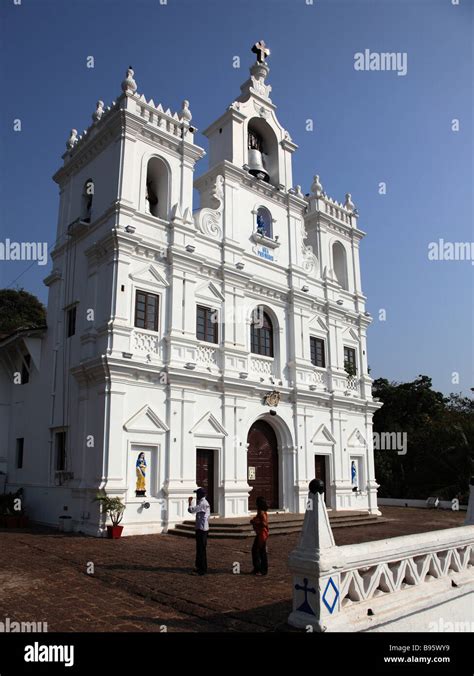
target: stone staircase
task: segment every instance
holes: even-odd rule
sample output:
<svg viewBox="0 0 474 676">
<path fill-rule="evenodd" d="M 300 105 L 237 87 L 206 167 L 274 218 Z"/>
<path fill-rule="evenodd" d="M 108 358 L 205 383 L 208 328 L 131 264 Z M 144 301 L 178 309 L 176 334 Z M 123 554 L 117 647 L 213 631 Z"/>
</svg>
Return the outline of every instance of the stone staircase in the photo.
<svg viewBox="0 0 474 676">
<path fill-rule="evenodd" d="M 251 537 L 255 535 L 252 527 L 249 522 L 252 515 L 247 517 L 226 519 L 218 517 L 211 517 L 209 524 L 209 538 L 233 538 L 237 539 Z M 334 512 L 328 511 L 331 527 L 337 528 L 363 526 L 371 524 L 379 523 L 385 519 L 370 514 L 366 511 L 342 511 Z M 304 518 L 304 514 L 294 514 L 274 512 L 269 511 L 269 519 L 270 535 L 275 535 L 296 533 L 301 531 Z M 169 534 L 187 537 L 194 537 L 195 527 L 195 519 L 185 521 L 168 530 Z"/>
</svg>

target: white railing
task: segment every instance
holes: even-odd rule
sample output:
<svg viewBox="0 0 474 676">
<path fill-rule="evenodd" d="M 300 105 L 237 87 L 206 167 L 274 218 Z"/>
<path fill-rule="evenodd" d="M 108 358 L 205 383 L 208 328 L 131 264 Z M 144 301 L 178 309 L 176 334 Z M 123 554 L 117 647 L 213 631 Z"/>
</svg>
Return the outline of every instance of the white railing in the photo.
<svg viewBox="0 0 474 676">
<path fill-rule="evenodd" d="M 218 348 L 202 345 L 198 345 L 197 352 L 197 363 L 202 366 L 209 367 L 218 367 Z"/>
<path fill-rule="evenodd" d="M 250 356 L 250 371 L 254 373 L 259 375 L 269 377 L 274 375 L 274 359 L 270 357 L 262 357 Z"/>
<path fill-rule="evenodd" d="M 340 593 L 342 609 L 350 605 L 426 583 L 439 578 L 448 577 L 453 573 L 463 573 L 474 566 L 474 545 L 472 528 L 468 528 L 468 539 L 462 543 L 462 528 L 450 529 L 419 535 L 397 537 L 387 541 L 377 541 L 370 543 L 370 549 L 367 553 L 367 542 L 364 546 L 364 564 L 341 571 Z M 360 556 L 361 552 L 356 549 L 361 545 L 352 546 L 345 546 L 344 555 L 350 558 Z M 414 550 L 408 555 L 399 553 L 394 555 L 389 553 L 390 545 L 403 549 L 405 544 L 409 550 L 410 546 Z M 368 554 L 383 554 L 383 562 L 367 562 Z M 449 540 L 445 544 L 439 540 Z M 452 542 L 459 537 L 460 541 Z"/>
<path fill-rule="evenodd" d="M 350 392 L 360 393 L 359 392 L 359 379 L 355 376 L 348 376 L 347 378 L 346 385 L 346 389 Z"/>
<path fill-rule="evenodd" d="M 356 376 L 342 375 L 332 374 L 331 379 L 332 386 L 332 390 L 342 392 L 348 395 L 360 395 L 360 379 Z"/>
<path fill-rule="evenodd" d="M 352 212 L 347 209 L 340 203 L 332 199 L 327 197 L 322 197 L 325 208 L 325 212 L 329 215 L 351 226 L 351 220 Z"/>
<path fill-rule="evenodd" d="M 328 384 L 328 376 L 326 370 L 314 370 L 311 376 L 311 384 L 315 385 L 319 388 L 326 388 Z"/>
<path fill-rule="evenodd" d="M 294 626 L 303 627 L 310 625 L 319 632 L 326 629 L 359 631 L 381 623 L 397 622 L 403 614 L 423 613 L 428 606 L 453 600 L 460 594 L 474 593 L 474 525 L 469 525 L 336 547 L 322 495 L 310 493 L 299 543 L 290 555 L 289 566 L 293 576 L 293 610 L 288 621 Z"/>
<path fill-rule="evenodd" d="M 135 352 L 151 354 L 157 354 L 159 351 L 159 337 L 155 334 L 136 330 L 132 332 L 131 345 L 131 353 Z"/>
<path fill-rule="evenodd" d="M 155 105 L 152 99 L 147 102 L 143 94 L 136 103 L 136 112 L 149 123 L 179 138 L 182 136 L 182 120 L 177 113 L 173 113 L 168 109 L 163 111 L 161 104 Z"/>
</svg>

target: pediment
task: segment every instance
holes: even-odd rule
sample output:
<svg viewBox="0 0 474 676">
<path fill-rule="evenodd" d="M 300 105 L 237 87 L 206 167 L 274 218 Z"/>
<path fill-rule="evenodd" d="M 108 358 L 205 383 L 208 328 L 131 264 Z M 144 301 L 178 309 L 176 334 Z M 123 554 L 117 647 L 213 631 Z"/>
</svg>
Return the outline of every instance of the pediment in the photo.
<svg viewBox="0 0 474 676">
<path fill-rule="evenodd" d="M 150 264 L 130 274 L 129 276 L 133 281 L 156 285 L 157 283 L 161 286 L 168 287 L 169 283 L 161 273 L 155 265 Z"/>
<path fill-rule="evenodd" d="M 212 282 L 207 282 L 196 289 L 195 295 L 200 298 L 204 298 L 208 300 L 212 300 L 215 301 L 216 299 L 220 302 L 222 302 L 226 299 L 217 286 Z"/>
<path fill-rule="evenodd" d="M 321 330 L 325 332 L 328 332 L 328 327 L 327 325 L 322 318 L 319 315 L 315 315 L 310 319 L 309 323 L 309 327 L 312 329 L 316 329 Z"/>
<path fill-rule="evenodd" d="M 351 447 L 366 447 L 367 445 L 366 440 L 360 431 L 356 427 L 348 439 L 347 445 Z"/>
<path fill-rule="evenodd" d="M 357 342 L 359 342 L 359 336 L 357 332 L 352 328 L 351 327 L 347 327 L 343 333 L 344 336 L 350 336 L 351 339 Z"/>
<path fill-rule="evenodd" d="M 163 433 L 169 430 L 168 426 L 158 416 L 149 405 L 145 405 L 126 422 L 122 427 L 128 432 L 151 433 Z"/>
<path fill-rule="evenodd" d="M 337 443 L 335 438 L 323 422 L 318 428 L 312 438 L 311 443 L 318 445 L 333 445 Z"/>
<path fill-rule="evenodd" d="M 195 437 L 207 437 L 222 438 L 228 436 L 227 432 L 213 415 L 211 412 L 208 412 L 197 421 L 190 431 L 194 434 Z"/>
</svg>

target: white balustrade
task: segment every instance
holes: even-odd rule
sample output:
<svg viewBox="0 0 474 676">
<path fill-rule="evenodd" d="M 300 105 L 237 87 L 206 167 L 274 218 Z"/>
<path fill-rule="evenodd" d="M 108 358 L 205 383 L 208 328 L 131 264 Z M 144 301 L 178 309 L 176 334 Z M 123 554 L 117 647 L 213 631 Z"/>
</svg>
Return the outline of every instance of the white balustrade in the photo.
<svg viewBox="0 0 474 676">
<path fill-rule="evenodd" d="M 436 579 L 448 577 L 453 573 L 460 573 L 465 572 L 474 565 L 474 544 L 471 532 L 471 542 L 447 547 L 441 543 L 436 544 L 436 534 L 432 532 L 430 545 L 435 549 L 431 551 L 424 551 L 421 542 L 418 550 L 407 556 L 399 555 L 394 561 L 389 555 L 385 561 L 353 568 L 341 572 L 341 581 L 340 592 L 342 609 L 350 605 L 426 583 Z M 371 549 L 383 549 L 383 542 L 374 542 Z M 417 536 L 405 536 L 415 543 Z M 393 538 L 394 544 L 399 538 Z"/>
<path fill-rule="evenodd" d="M 328 379 L 327 372 L 324 370 L 315 369 L 311 375 L 311 384 L 315 385 L 319 388 L 326 388 L 328 384 Z"/>
<path fill-rule="evenodd" d="M 198 345 L 197 352 L 197 363 L 202 366 L 209 367 L 218 367 L 218 349 L 210 346 L 202 345 Z"/>
<path fill-rule="evenodd" d="M 470 525 L 336 547 L 322 494 L 310 492 L 300 540 L 289 556 L 289 566 L 293 576 L 293 611 L 288 619 L 291 625 L 299 627 L 313 626 L 316 631 L 323 631 L 328 628 L 335 630 L 363 630 L 380 623 L 397 622 L 402 614 L 411 616 L 418 612 L 423 614 L 428 607 L 449 601 L 454 603 L 460 594 L 474 593 L 474 527 Z M 366 601 L 371 605 L 359 606 Z"/>
<path fill-rule="evenodd" d="M 131 349 L 132 353 L 135 352 L 153 354 L 157 354 L 159 351 L 159 337 L 155 334 L 136 330 L 132 332 Z"/>
<path fill-rule="evenodd" d="M 262 357 L 250 356 L 250 369 L 253 373 L 268 377 L 274 375 L 274 359 L 269 357 Z"/>
<path fill-rule="evenodd" d="M 346 388 L 349 392 L 353 392 L 358 393 L 359 391 L 359 379 L 355 376 L 348 376 L 346 384 Z"/>
</svg>

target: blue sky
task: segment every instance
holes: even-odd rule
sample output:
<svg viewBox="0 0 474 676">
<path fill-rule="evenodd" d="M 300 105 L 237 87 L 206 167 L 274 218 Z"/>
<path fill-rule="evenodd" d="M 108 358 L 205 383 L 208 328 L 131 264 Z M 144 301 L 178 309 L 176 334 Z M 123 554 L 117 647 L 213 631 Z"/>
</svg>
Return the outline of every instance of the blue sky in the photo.
<svg viewBox="0 0 474 676">
<path fill-rule="evenodd" d="M 360 213 L 359 225 L 368 235 L 362 243 L 362 282 L 374 322 L 369 330 L 369 361 L 372 376 L 401 381 L 414 379 L 420 373 L 431 375 L 436 389 L 466 392 L 473 386 L 473 272 L 472 261 L 428 261 L 428 246 L 431 241 L 473 242 L 473 110 L 472 95 L 474 2 L 463 0 L 385 0 L 293 0 L 167 0 L 43 0 L 0 0 L 2 81 L 0 168 L 1 202 L 0 239 L 54 242 L 59 192 L 50 177 L 59 166 L 70 128 L 87 129 L 98 98 L 110 104 L 119 94 L 126 67 L 132 63 L 140 92 L 176 111 L 185 97 L 190 100 L 194 123 L 203 130 L 235 99 L 252 63 L 251 45 L 262 37 L 272 49 L 269 80 L 280 120 L 299 146 L 293 162 L 294 182 L 308 192 L 313 174 L 318 173 L 328 194 L 341 201 L 349 190 Z M 355 71 L 353 54 L 365 51 L 406 53 L 408 69 L 404 77 L 392 71 Z M 43 281 L 49 267 L 34 265 L 13 284 L 47 299 Z M 0 287 L 7 286 L 29 266 L 26 262 L 0 262 Z M 13 132 L 13 120 L 21 119 L 22 131 Z M 241 57 L 241 69 L 233 69 L 233 56 Z M 379 195 L 379 183 L 386 182 L 387 195 Z M 87 56 L 94 56 L 94 69 L 86 67 Z M 459 372 L 460 384 L 452 384 L 452 372 Z M 459 119 L 459 132 L 452 131 L 452 119 Z M 306 131 L 306 120 L 313 119 L 314 131 Z M 386 321 L 378 321 L 380 308 L 386 310 Z M 199 134 L 196 141 L 206 148 L 206 140 Z M 206 170 L 206 157 L 196 173 Z"/>
</svg>

